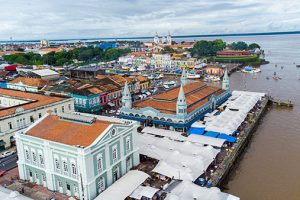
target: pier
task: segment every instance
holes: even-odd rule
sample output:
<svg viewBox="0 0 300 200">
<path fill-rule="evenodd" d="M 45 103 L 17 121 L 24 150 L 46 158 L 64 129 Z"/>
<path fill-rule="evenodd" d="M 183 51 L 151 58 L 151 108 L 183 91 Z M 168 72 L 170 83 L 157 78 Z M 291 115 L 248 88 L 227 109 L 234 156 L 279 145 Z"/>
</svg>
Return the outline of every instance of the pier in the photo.
<svg viewBox="0 0 300 200">
<path fill-rule="evenodd" d="M 293 107 L 293 105 L 292 101 L 288 100 L 284 100 L 276 99 L 271 98 L 270 101 L 274 106 L 282 106 L 289 107 Z"/>
<path fill-rule="evenodd" d="M 215 168 L 214 172 L 213 172 L 209 174 L 211 185 L 211 186 L 216 187 L 221 187 L 222 184 L 226 179 L 239 155 L 243 152 L 244 149 L 247 145 L 254 131 L 253 131 L 257 125 L 259 121 L 259 120 L 265 112 L 269 101 L 269 97 L 265 97 L 260 103 L 255 111 L 248 115 L 252 116 L 250 117 L 249 117 L 239 131 L 238 137 L 237 138 L 237 142 L 232 145 L 227 147 L 226 151 L 222 152 L 220 157 L 215 159 L 217 163 L 219 163 Z M 210 172 L 206 172 L 206 174 L 208 173 Z"/>
</svg>

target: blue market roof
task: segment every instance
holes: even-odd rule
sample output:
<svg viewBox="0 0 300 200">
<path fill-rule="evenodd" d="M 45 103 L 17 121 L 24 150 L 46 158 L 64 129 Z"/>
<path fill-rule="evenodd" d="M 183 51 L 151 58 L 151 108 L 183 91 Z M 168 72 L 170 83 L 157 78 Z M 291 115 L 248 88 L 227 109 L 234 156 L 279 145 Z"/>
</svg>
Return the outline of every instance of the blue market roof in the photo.
<svg viewBox="0 0 300 200">
<path fill-rule="evenodd" d="M 205 127 L 201 128 L 203 127 L 199 128 L 201 127 L 192 127 L 188 130 L 188 134 L 190 134 L 203 135 L 203 134 L 205 131 Z"/>
<path fill-rule="evenodd" d="M 224 139 L 229 142 L 236 142 L 237 139 L 235 137 L 228 135 L 224 134 L 220 134 L 216 137 L 219 138 Z"/>
<path fill-rule="evenodd" d="M 209 131 L 204 134 L 205 136 L 214 137 L 216 138 L 220 133 L 212 131 Z"/>
</svg>

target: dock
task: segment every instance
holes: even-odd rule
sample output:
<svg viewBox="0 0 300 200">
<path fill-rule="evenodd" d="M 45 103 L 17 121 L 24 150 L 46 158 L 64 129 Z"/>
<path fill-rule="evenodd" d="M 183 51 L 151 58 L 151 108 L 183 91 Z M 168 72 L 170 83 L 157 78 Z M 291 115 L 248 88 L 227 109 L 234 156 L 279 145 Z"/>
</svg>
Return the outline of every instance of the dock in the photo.
<svg viewBox="0 0 300 200">
<path fill-rule="evenodd" d="M 246 124 L 240 132 L 237 139 L 237 142 L 235 143 L 224 152 L 224 154 L 221 159 L 221 163 L 219 163 L 216 169 L 210 176 L 210 178 L 211 186 L 216 187 L 221 187 L 225 180 L 227 179 L 228 175 L 233 167 L 235 162 L 238 160 L 239 156 L 243 151 L 249 142 L 253 134 L 255 127 L 258 125 L 259 121 L 267 109 L 269 100 L 269 97 L 265 97 L 260 104 L 259 109 L 254 112 L 256 113 L 253 113 L 253 118 L 250 120 L 246 121 Z"/>
<path fill-rule="evenodd" d="M 293 105 L 292 101 L 288 100 L 284 100 L 276 99 L 271 98 L 270 101 L 272 104 L 272 105 L 277 106 L 292 107 L 293 107 Z"/>
</svg>

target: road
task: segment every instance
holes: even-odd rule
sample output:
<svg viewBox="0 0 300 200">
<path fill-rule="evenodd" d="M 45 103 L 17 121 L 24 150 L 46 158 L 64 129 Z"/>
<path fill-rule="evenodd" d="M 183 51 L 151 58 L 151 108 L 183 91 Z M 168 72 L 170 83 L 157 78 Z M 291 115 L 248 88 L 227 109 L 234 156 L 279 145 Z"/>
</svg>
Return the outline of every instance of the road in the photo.
<svg viewBox="0 0 300 200">
<path fill-rule="evenodd" d="M 15 153 L 11 155 L 4 158 L 1 158 L 0 161 L 0 170 L 7 171 L 13 168 L 17 167 L 17 162 L 18 158 L 17 153 Z"/>
</svg>

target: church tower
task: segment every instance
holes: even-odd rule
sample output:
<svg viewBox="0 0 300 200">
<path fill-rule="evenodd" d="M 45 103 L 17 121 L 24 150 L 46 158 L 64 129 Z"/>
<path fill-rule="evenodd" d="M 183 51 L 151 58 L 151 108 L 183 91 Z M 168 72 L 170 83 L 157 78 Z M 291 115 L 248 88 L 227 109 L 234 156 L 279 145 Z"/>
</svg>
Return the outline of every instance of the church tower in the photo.
<svg viewBox="0 0 300 200">
<path fill-rule="evenodd" d="M 155 44 L 159 44 L 159 37 L 157 31 L 154 37 L 154 42 Z"/>
<path fill-rule="evenodd" d="M 123 93 L 122 98 L 122 107 L 125 108 L 132 108 L 132 99 L 131 94 L 129 90 L 129 88 L 127 82 L 125 84 Z"/>
<path fill-rule="evenodd" d="M 224 74 L 222 84 L 222 89 L 225 90 L 230 90 L 230 84 L 228 74 L 227 68 L 226 67 Z"/>
<path fill-rule="evenodd" d="M 168 45 L 172 45 L 172 40 L 170 32 L 169 31 L 166 39 L 167 46 Z"/>
<path fill-rule="evenodd" d="M 183 115 L 187 114 L 187 106 L 184 92 L 183 87 L 181 84 L 178 97 L 176 107 L 176 114 L 179 115 Z"/>
<path fill-rule="evenodd" d="M 187 77 L 186 70 L 187 69 L 183 68 L 181 78 L 180 79 L 182 87 L 183 86 L 187 84 Z"/>
</svg>

